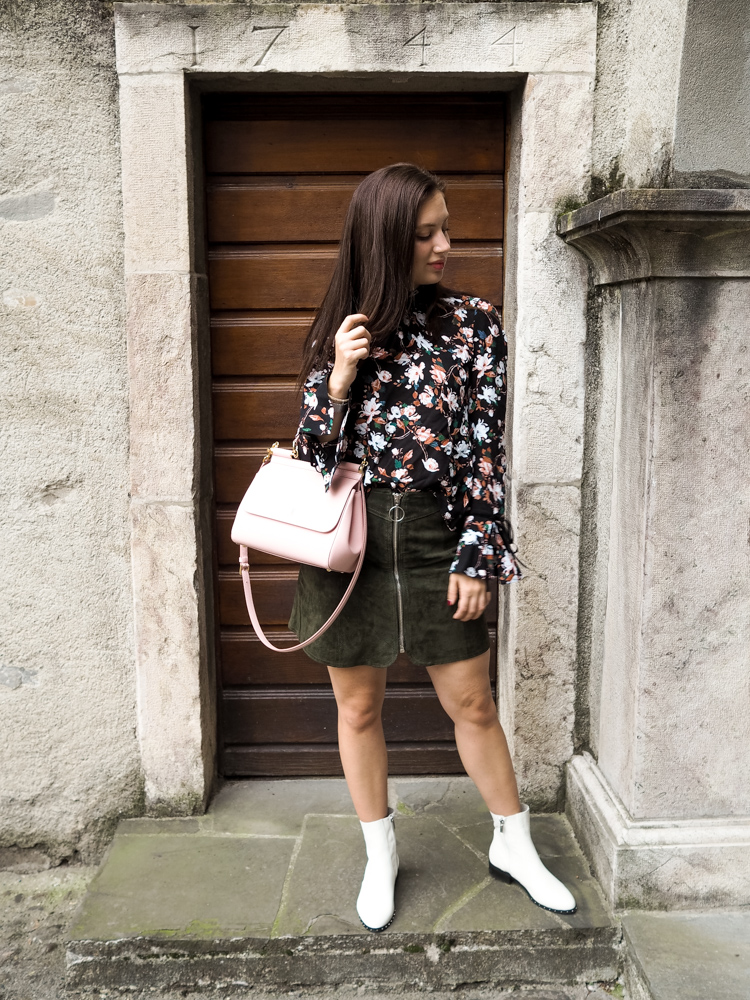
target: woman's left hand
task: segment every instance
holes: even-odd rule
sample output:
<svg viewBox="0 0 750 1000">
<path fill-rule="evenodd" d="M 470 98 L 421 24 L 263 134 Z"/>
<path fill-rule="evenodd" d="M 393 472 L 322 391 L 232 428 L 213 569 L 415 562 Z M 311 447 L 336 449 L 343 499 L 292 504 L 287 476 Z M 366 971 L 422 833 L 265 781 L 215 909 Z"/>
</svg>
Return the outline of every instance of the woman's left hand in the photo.
<svg viewBox="0 0 750 1000">
<path fill-rule="evenodd" d="M 487 589 L 485 581 L 480 578 L 473 578 L 461 573 L 450 573 L 447 600 L 452 605 L 458 602 L 457 610 L 453 617 L 455 619 L 466 621 L 478 618 L 482 615 L 491 597 L 491 593 Z"/>
</svg>

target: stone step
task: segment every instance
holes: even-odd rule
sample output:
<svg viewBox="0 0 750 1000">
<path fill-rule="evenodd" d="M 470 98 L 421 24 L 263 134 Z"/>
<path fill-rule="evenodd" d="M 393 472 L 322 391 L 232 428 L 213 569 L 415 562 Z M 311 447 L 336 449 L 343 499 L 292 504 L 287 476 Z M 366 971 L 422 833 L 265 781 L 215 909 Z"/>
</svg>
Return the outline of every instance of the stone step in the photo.
<svg viewBox="0 0 750 1000">
<path fill-rule="evenodd" d="M 625 939 L 626 963 L 624 978 L 632 1000 L 744 1000 L 750 997 L 750 911 L 738 909 L 734 910 L 672 911 L 622 911 L 622 921 Z"/>
<path fill-rule="evenodd" d="M 532 986 L 614 980 L 620 971 L 621 928 L 609 911 L 563 814 L 532 815 L 532 836 L 547 867 L 570 887 L 579 903 L 576 914 L 554 914 L 535 905 L 518 885 L 507 885 L 488 876 L 487 853 L 493 830 L 485 807 L 468 778 L 410 779 L 391 779 L 390 787 L 401 863 L 396 896 L 396 919 L 379 935 L 363 930 L 354 907 L 365 861 L 361 832 L 343 781 L 328 779 L 236 782 L 223 787 L 206 816 L 186 819 L 124 820 L 67 933 L 67 978 L 71 987 L 97 986 L 174 988 L 248 983 L 255 986 L 320 985 L 362 981 L 447 987 L 469 982 Z"/>
</svg>

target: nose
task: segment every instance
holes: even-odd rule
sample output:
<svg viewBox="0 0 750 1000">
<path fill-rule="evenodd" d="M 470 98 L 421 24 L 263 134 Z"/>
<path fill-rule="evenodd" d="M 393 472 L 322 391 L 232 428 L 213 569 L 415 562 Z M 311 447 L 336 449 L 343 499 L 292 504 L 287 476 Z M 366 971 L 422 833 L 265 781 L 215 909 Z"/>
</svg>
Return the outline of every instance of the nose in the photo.
<svg viewBox="0 0 750 1000">
<path fill-rule="evenodd" d="M 450 249 L 450 241 L 448 237 L 443 234 L 442 240 L 438 240 L 434 245 L 433 249 L 435 253 L 444 253 Z"/>
</svg>

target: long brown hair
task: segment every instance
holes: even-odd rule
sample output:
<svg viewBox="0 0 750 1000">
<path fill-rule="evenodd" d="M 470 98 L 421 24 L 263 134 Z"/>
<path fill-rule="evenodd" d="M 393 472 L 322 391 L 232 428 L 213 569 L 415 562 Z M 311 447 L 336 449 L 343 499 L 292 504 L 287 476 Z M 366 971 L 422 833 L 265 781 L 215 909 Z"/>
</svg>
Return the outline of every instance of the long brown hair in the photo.
<svg viewBox="0 0 750 1000">
<path fill-rule="evenodd" d="M 419 286 L 414 292 L 411 284 L 416 226 L 420 205 L 434 193 L 445 191 L 445 182 L 430 171 L 410 163 L 400 162 L 379 169 L 369 174 L 356 188 L 347 211 L 336 266 L 327 291 L 313 321 L 304 345 L 298 389 L 302 387 L 310 371 L 322 368 L 335 357 L 335 334 L 346 316 L 355 313 L 364 313 L 368 318 L 365 324 L 372 337 L 372 346 L 386 344 L 397 329 L 406 308 L 410 303 L 427 313 L 428 333 L 438 299 L 451 291 L 441 284 Z"/>
</svg>

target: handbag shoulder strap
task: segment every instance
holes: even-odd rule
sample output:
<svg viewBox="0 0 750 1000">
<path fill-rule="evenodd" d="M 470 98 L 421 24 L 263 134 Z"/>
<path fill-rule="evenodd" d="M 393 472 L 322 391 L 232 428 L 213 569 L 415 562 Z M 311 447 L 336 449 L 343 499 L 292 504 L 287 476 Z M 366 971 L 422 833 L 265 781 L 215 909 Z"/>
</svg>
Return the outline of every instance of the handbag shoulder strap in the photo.
<svg viewBox="0 0 750 1000">
<path fill-rule="evenodd" d="M 244 593 L 248 611 L 254 629 L 258 637 L 267 648 L 282 653 L 291 653 L 302 649 L 317 639 L 332 625 L 343 609 L 359 577 L 365 556 L 366 544 L 363 543 L 355 569 L 347 589 L 336 608 L 326 623 L 310 637 L 302 642 L 290 647 L 276 647 L 267 638 L 261 627 L 254 604 L 249 572 L 248 547 L 240 544 L 240 573 L 242 577 Z M 364 490 L 360 488 L 357 492 L 361 498 L 362 514 L 366 526 L 366 506 Z"/>
</svg>

